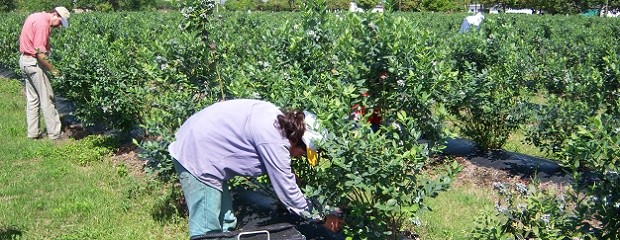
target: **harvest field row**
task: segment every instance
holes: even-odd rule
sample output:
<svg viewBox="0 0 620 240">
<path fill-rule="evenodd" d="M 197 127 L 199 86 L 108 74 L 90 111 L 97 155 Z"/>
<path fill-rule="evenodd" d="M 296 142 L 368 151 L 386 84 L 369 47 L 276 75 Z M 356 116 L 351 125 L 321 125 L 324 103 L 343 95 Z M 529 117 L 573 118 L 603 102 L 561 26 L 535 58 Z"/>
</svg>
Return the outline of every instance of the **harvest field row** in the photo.
<svg viewBox="0 0 620 240">
<path fill-rule="evenodd" d="M 313 109 L 331 133 L 325 145 L 325 161 L 315 169 L 302 165 L 304 182 L 334 182 L 334 186 L 305 186 L 304 192 L 332 206 L 349 207 L 347 235 L 365 238 L 379 238 L 384 234 L 393 236 L 426 207 L 425 199 L 447 189 L 459 166 L 446 164 L 446 172 L 429 179 L 420 174 L 442 148 L 449 133 L 445 123 L 448 116 L 455 116 L 460 134 L 473 140 L 483 149 L 500 149 L 511 132 L 524 128 L 528 141 L 577 173 L 584 170 L 592 171 L 602 179 L 596 186 L 574 186 L 593 197 L 586 201 L 591 210 L 545 212 L 547 208 L 531 208 L 532 215 L 516 216 L 520 223 L 502 233 L 530 237 L 588 234 L 603 238 L 618 234 L 619 201 L 617 175 L 619 165 L 620 73 L 619 20 L 570 16 L 523 16 L 501 15 L 487 16 L 480 30 L 458 34 L 463 14 L 370 14 L 328 13 L 320 1 L 311 1 L 302 13 L 212 13 L 203 6 L 196 6 L 182 15 L 177 13 L 84 13 L 72 17 L 72 27 L 52 33 L 53 60 L 64 77 L 54 81 L 55 90 L 76 104 L 76 115 L 85 123 L 103 123 L 112 128 L 128 131 L 137 127 L 143 128 L 150 137 L 138 143 L 150 161 L 149 170 L 163 179 L 170 179 L 172 167 L 166 149 L 180 123 L 198 109 L 220 100 L 238 98 L 259 98 L 284 106 Z M 7 15 L 0 25 L 0 64 L 11 67 L 17 64 L 17 36 L 25 15 Z M 369 123 L 350 119 L 351 107 L 358 104 L 369 110 L 379 106 L 385 125 L 376 133 L 371 132 Z M 570 222 L 565 214 L 576 214 L 582 219 L 594 220 L 600 224 L 583 231 L 576 230 L 584 222 Z M 479 231 L 479 238 L 486 239 L 497 232 L 491 225 Z M 551 223 L 530 220 L 550 213 L 559 220 Z M 545 104 L 533 104 L 532 97 L 545 95 Z"/>
</svg>

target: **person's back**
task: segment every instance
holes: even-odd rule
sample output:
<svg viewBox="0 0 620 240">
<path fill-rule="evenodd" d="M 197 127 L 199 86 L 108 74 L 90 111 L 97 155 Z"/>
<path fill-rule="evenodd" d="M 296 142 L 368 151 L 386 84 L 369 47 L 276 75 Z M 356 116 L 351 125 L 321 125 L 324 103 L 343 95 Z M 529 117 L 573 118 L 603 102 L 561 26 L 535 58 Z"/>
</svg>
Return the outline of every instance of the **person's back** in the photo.
<svg viewBox="0 0 620 240">
<path fill-rule="evenodd" d="M 42 52 L 46 53 L 50 50 L 49 39 L 51 27 L 49 23 L 49 14 L 42 12 L 37 12 L 39 13 L 34 13 L 28 16 L 24 23 L 20 36 L 19 42 L 20 44 L 20 52 L 29 56 L 35 57 L 37 52 Z"/>
<path fill-rule="evenodd" d="M 236 176 L 252 177 L 267 174 L 277 196 L 288 210 L 301 216 L 312 210 L 312 204 L 305 197 L 297 185 L 295 176 L 291 167 L 291 157 L 300 157 L 311 150 L 316 153 L 316 148 L 312 149 L 313 143 L 319 139 L 307 126 L 313 126 L 315 116 L 301 111 L 282 111 L 272 103 L 258 100 L 239 99 L 220 102 L 214 104 L 196 113 L 185 121 L 175 135 L 176 139 L 168 148 L 182 187 L 189 211 L 190 237 L 212 231 L 227 231 L 233 229 L 236 224 L 236 219 L 232 211 L 232 202 L 227 186 L 227 180 Z M 306 155 L 310 161 L 310 156 Z"/>
<path fill-rule="evenodd" d="M 169 148 L 172 156 L 191 172 L 196 173 L 206 173 L 198 178 L 217 188 L 221 188 L 221 182 L 225 181 L 234 176 L 258 176 L 266 173 L 255 146 L 264 145 L 286 145 L 288 141 L 275 126 L 275 120 L 281 112 L 278 107 L 270 103 L 257 100 L 230 100 L 211 105 L 190 117 L 177 132 L 175 141 Z"/>
</svg>

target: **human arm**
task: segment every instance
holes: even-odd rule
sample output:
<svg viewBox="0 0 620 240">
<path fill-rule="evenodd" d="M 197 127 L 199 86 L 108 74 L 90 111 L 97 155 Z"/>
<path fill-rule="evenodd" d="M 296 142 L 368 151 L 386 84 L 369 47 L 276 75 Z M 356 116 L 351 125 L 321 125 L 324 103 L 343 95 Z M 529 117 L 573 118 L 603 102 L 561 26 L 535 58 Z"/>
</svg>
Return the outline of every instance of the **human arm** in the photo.
<svg viewBox="0 0 620 240">
<path fill-rule="evenodd" d="M 291 161 L 288 150 L 284 144 L 280 143 L 276 143 L 272 144 L 261 144 L 256 148 L 263 161 L 264 166 L 266 170 L 275 192 L 279 199 L 289 211 L 304 217 L 303 212 L 312 210 L 312 206 L 309 201 L 305 198 L 297 184 L 295 176 L 292 172 Z"/>
<path fill-rule="evenodd" d="M 37 21 L 33 23 L 34 34 L 32 39 L 32 43 L 36 51 L 35 53 L 35 57 L 44 69 L 48 71 L 54 75 L 57 75 L 57 71 L 49 61 L 49 57 L 48 54 L 50 50 L 49 40 L 51 28 L 48 22 L 42 21 Z"/>
<path fill-rule="evenodd" d="M 49 71 L 52 75 L 57 76 L 58 74 L 58 72 L 49 61 L 48 58 L 47 54 L 43 52 L 40 52 L 36 54 L 36 57 L 38 61 L 44 68 L 45 69 Z"/>
<path fill-rule="evenodd" d="M 303 212 L 311 212 L 313 206 L 311 202 L 304 197 L 299 188 L 297 182 L 298 181 L 290 166 L 291 159 L 288 155 L 288 150 L 284 147 L 278 149 L 277 145 L 272 145 L 268 147 L 263 146 L 256 148 L 264 154 L 263 160 L 271 182 L 278 197 L 288 210 L 297 214 L 304 218 L 308 218 Z M 336 208 L 323 219 L 322 226 L 332 232 L 337 232 L 341 231 L 345 224 L 344 218 L 342 218 L 342 212 L 340 208 Z M 319 219 L 310 219 L 316 221 Z"/>
</svg>

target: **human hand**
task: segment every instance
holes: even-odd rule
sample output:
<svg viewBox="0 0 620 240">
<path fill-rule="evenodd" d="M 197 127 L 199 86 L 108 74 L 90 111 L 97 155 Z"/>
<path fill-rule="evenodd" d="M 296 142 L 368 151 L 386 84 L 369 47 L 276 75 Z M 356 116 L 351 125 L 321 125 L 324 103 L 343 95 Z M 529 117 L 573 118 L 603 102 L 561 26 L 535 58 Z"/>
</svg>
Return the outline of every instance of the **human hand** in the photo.
<svg viewBox="0 0 620 240">
<path fill-rule="evenodd" d="M 324 227 L 332 232 L 337 232 L 341 231 L 345 224 L 346 223 L 344 219 L 336 215 L 331 214 L 327 216 L 326 217 L 323 226 Z"/>
</svg>

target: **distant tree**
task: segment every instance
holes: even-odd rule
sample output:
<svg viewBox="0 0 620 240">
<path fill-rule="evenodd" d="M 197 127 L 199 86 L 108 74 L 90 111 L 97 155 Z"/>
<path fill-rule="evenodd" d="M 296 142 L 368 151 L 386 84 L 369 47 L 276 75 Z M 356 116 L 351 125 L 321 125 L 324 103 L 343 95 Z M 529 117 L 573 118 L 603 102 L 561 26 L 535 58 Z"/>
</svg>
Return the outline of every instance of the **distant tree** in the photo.
<svg viewBox="0 0 620 240">
<path fill-rule="evenodd" d="M 581 10 L 576 1 L 558 0 L 547 0 L 541 2 L 541 10 L 547 13 L 552 14 L 573 14 L 581 12 Z"/>
<path fill-rule="evenodd" d="M 233 11 L 239 11 L 256 10 L 258 2 L 254 0 L 227 0 L 224 5 L 225 9 Z"/>
<path fill-rule="evenodd" d="M 107 2 L 110 4 L 115 11 L 120 10 L 120 5 L 118 1 L 119 0 L 108 0 Z"/>
<path fill-rule="evenodd" d="M 455 11 L 461 9 L 463 9 L 464 6 L 458 2 L 457 2 L 453 0 L 423 0 L 422 2 L 422 6 L 424 11 L 431 11 L 442 12 Z"/>
<path fill-rule="evenodd" d="M 125 10 L 134 11 L 149 10 L 153 10 L 161 6 L 170 8 L 174 5 L 172 2 L 165 0 L 63 0 L 69 4 L 62 4 L 56 3 L 56 5 L 63 5 L 69 8 L 74 8 L 89 9 L 99 11 L 121 11 Z M 52 2 L 56 2 L 59 0 L 54 0 Z"/>
<path fill-rule="evenodd" d="M 579 10 L 584 11 L 590 9 L 598 9 L 602 13 L 607 10 L 614 10 L 619 8 L 620 6 L 620 1 L 618 0 L 608 0 L 610 1 L 604 0 L 580 0 L 582 1 L 577 1 L 577 6 L 581 9 Z"/>
<path fill-rule="evenodd" d="M 390 2 L 393 6 L 394 11 L 413 11 L 417 12 L 422 11 L 423 7 L 422 6 L 422 2 L 419 0 L 392 0 L 386 2 Z"/>
<path fill-rule="evenodd" d="M 15 9 L 16 10 L 24 11 L 28 12 L 43 11 L 47 11 L 57 6 L 64 6 L 68 8 L 68 9 L 72 9 L 72 0 L 52 0 L 54 1 L 46 0 L 44 1 L 40 0 L 36 1 L 32 0 L 18 0 L 14 2 L 16 4 Z"/>
<path fill-rule="evenodd" d="M 269 11 L 290 11 L 290 5 L 291 7 L 290 1 L 286 0 L 270 0 L 262 2 L 261 1 L 258 5 L 258 10 Z"/>
<path fill-rule="evenodd" d="M 358 6 L 359 7 L 365 10 L 369 10 L 374 8 L 380 1 L 381 0 L 357 0 L 356 2 Z"/>
<path fill-rule="evenodd" d="M 484 2 L 492 4 L 501 4 L 507 7 L 514 8 L 529 8 L 551 14 L 577 14 L 589 9 L 603 9 L 609 1 L 609 9 L 620 8 L 620 0 L 545 0 L 492 0 Z"/>
<path fill-rule="evenodd" d="M 299 8 L 300 1 L 292 0 L 286 0 L 288 1 L 289 9 L 293 11 L 296 10 L 300 9 Z"/>
<path fill-rule="evenodd" d="M 340 10 L 344 10 L 342 11 L 348 10 L 350 2 L 352 1 L 348 0 L 332 0 L 327 2 L 328 8 L 329 9 L 333 11 Z"/>
<path fill-rule="evenodd" d="M 16 9 L 16 5 L 15 0 L 0 0 L 0 12 L 8 12 Z"/>
</svg>

